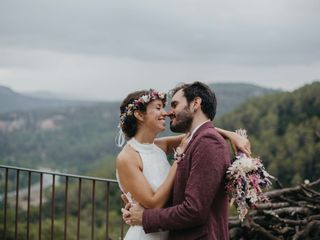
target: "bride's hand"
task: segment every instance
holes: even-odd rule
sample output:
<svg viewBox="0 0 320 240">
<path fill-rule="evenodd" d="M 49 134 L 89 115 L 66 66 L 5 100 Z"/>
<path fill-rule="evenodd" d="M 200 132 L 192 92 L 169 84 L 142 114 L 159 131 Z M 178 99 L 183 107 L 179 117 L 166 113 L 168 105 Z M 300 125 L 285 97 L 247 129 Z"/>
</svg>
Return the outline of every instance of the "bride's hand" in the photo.
<svg viewBox="0 0 320 240">
<path fill-rule="evenodd" d="M 250 142 L 247 138 L 243 137 L 238 134 L 234 132 L 233 131 L 229 137 L 229 138 L 231 142 L 232 147 L 236 155 L 238 152 L 239 151 L 245 153 L 249 158 L 251 154 L 251 146 Z"/>
</svg>

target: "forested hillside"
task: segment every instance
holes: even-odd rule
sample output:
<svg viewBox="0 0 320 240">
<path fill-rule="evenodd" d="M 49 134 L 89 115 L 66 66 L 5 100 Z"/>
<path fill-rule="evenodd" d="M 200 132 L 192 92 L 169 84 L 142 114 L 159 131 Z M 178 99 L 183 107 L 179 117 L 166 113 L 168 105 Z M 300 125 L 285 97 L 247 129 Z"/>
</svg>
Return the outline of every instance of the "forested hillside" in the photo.
<svg viewBox="0 0 320 240">
<path fill-rule="evenodd" d="M 265 88 L 250 84 L 238 83 L 217 83 L 209 85 L 215 92 L 217 99 L 217 116 L 220 116 L 225 113 L 230 112 L 236 108 L 240 104 L 253 97 L 257 97 L 265 95 L 276 92 L 280 92 L 279 90 L 269 89 L 270 88 Z"/>
<path fill-rule="evenodd" d="M 59 107 L 47 106 L 47 109 L 41 109 L 25 111 L 13 111 L 0 114 L 0 163 L 9 165 L 36 168 L 39 166 L 48 167 L 73 173 L 84 173 L 96 167 L 102 162 L 106 163 L 106 159 L 113 161 L 120 148 L 115 147 L 114 141 L 117 131 L 119 102 L 110 102 L 106 103 L 97 103 L 87 106 L 79 106 Z M 211 84 L 217 95 L 220 113 L 237 106 L 247 98 L 268 93 L 274 90 L 245 84 Z M 19 94 L 11 92 L 11 98 L 21 98 Z M 44 99 L 37 99 L 40 103 Z M 107 175 L 104 177 L 113 177 Z"/>
<path fill-rule="evenodd" d="M 103 162 L 112 162 L 119 149 L 115 146 L 114 141 L 117 132 L 118 116 L 118 102 L 97 104 L 90 106 L 78 106 L 40 110 L 13 112 L 0 114 L 0 164 L 37 168 L 39 166 L 44 166 L 73 173 L 83 173 L 93 170 Z M 319 173 L 319 134 L 319 121 L 320 101 L 318 96 L 320 91 L 319 81 L 292 92 L 271 94 L 264 97 L 256 97 L 238 108 L 234 111 L 217 119 L 216 124 L 227 129 L 234 129 L 242 127 L 247 129 L 253 146 L 254 153 L 261 157 L 271 172 L 287 184 L 293 184 L 307 178 L 314 178 Z M 271 91 L 250 85 L 243 85 L 213 84 L 221 109 L 234 108 L 249 95 L 253 96 L 270 92 Z M 237 87 L 242 90 L 237 92 Z"/>
<path fill-rule="evenodd" d="M 36 168 L 39 166 L 46 166 L 58 170 L 62 170 L 70 172 L 83 173 L 87 171 L 93 167 L 96 161 L 103 159 L 110 154 L 114 155 L 118 149 L 115 146 L 114 141 L 118 119 L 118 111 L 117 104 L 111 103 L 107 103 L 88 107 L 71 107 L 39 111 L 19 112 L 9 113 L 0 115 L 0 162 L 3 164 Z"/>
<path fill-rule="evenodd" d="M 253 99 L 239 107 L 234 111 L 225 115 L 216 121 L 218 125 L 228 129 L 246 128 L 252 145 L 253 151 L 256 156 L 260 156 L 270 172 L 286 184 L 293 184 L 300 183 L 305 179 L 314 180 L 320 176 L 320 82 L 314 82 L 295 91 L 286 93 L 279 93 L 258 98 Z"/>
</svg>

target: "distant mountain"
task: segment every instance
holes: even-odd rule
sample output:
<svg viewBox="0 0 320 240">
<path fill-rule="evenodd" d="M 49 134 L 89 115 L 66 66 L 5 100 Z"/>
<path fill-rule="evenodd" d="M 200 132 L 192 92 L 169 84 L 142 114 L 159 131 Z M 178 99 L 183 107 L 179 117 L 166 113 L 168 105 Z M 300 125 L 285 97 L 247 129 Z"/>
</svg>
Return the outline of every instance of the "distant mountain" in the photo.
<svg viewBox="0 0 320 240">
<path fill-rule="evenodd" d="M 8 87 L 0 86 L 0 112 L 24 111 L 29 110 L 42 109 L 62 107 L 80 105 L 90 105 L 94 103 L 92 102 L 83 101 L 65 100 L 59 99 L 52 94 L 48 94 L 48 92 L 46 97 L 42 92 L 41 97 L 32 96 L 15 92 Z"/>
<path fill-rule="evenodd" d="M 240 104 L 253 97 L 257 97 L 277 92 L 281 92 L 278 90 L 272 89 L 254 85 L 253 84 L 237 83 L 212 83 L 214 84 L 209 84 L 210 88 L 215 92 L 217 99 L 217 117 L 227 112 L 229 112 L 236 108 Z"/>
<path fill-rule="evenodd" d="M 26 167 L 46 166 L 60 170 L 66 169 L 78 173 L 83 173 L 97 165 L 106 156 L 115 156 L 120 149 L 115 146 L 114 141 L 117 131 L 117 126 L 119 119 L 119 102 L 94 103 L 84 106 L 73 104 L 65 106 L 71 102 L 34 98 L 23 96 L 14 92 L 7 88 L 1 88 L 0 98 L 5 100 L 7 104 L 0 100 L 0 105 L 4 110 L 6 106 L 7 112 L 0 114 L 0 163 L 5 163 L 11 165 L 18 165 Z M 253 86 L 238 84 L 214 84 L 214 88 L 217 93 L 219 108 L 224 112 L 237 106 L 250 95 L 255 96 L 254 90 L 269 92 L 263 88 Z M 12 111 L 15 107 L 21 110 L 29 110 L 27 111 Z M 240 96 L 235 102 L 234 95 Z M 168 130 L 165 134 L 171 134 Z"/>
<path fill-rule="evenodd" d="M 15 92 L 8 87 L 0 86 L 0 113 L 5 112 L 22 111 L 40 109 L 58 108 L 79 105 L 93 105 L 98 102 L 89 101 L 72 100 L 71 97 L 61 96 L 50 92 L 44 91 L 32 93 L 19 93 Z M 217 93 L 218 105 L 217 116 L 235 109 L 233 108 L 252 97 L 265 95 L 277 91 L 272 89 L 257 86 L 249 84 L 233 83 L 217 83 L 208 85 Z"/>
<path fill-rule="evenodd" d="M 277 177 L 286 184 L 295 184 L 303 182 L 304 179 L 315 180 L 320 177 L 320 82 L 318 81 L 307 85 L 292 92 L 278 93 L 250 100 L 244 104 L 236 108 L 233 112 L 223 115 L 217 122 L 218 126 L 228 129 L 234 129 L 243 128 L 247 129 L 252 146 L 254 155 L 259 155 L 272 175 Z"/>
<path fill-rule="evenodd" d="M 64 97 L 58 96 L 58 95 L 48 91 L 38 91 L 34 92 L 27 92 L 19 93 L 25 96 L 36 98 L 45 99 L 49 99 L 53 100 L 54 99 L 63 100 L 67 100 L 68 98 L 69 97 Z"/>
<path fill-rule="evenodd" d="M 93 102 L 98 102 L 96 101 L 82 98 L 78 96 L 74 96 L 70 94 L 52 93 L 54 92 L 46 91 L 36 91 L 34 92 L 21 92 L 20 94 L 31 97 L 50 100 L 57 100 L 78 101 L 82 102 L 86 101 Z"/>
</svg>

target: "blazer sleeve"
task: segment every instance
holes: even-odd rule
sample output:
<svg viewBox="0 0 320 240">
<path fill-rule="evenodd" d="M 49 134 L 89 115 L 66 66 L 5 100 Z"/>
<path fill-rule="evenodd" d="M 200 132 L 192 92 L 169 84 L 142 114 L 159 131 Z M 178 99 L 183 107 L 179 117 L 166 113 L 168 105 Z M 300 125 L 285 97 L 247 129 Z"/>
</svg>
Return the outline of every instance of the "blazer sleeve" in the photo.
<svg viewBox="0 0 320 240">
<path fill-rule="evenodd" d="M 207 222 L 209 216 L 212 203 L 218 190 L 221 190 L 222 181 L 224 182 L 226 167 L 229 155 L 225 140 L 214 135 L 214 136 L 202 136 L 196 144 L 192 156 L 192 161 L 190 173 L 186 186 L 185 193 L 185 198 L 182 203 L 168 208 L 156 209 L 146 209 L 143 214 L 143 227 L 146 233 L 155 232 L 162 230 L 169 230 L 187 228 L 201 225 Z"/>
</svg>

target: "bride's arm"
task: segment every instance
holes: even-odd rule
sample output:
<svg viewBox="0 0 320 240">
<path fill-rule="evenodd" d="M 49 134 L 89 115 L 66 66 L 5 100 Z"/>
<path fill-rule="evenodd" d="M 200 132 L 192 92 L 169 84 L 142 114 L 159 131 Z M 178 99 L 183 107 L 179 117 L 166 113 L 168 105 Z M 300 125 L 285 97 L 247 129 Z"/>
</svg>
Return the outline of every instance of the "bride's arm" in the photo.
<svg viewBox="0 0 320 240">
<path fill-rule="evenodd" d="M 146 208 L 160 208 L 164 206 L 168 200 L 170 195 L 177 167 L 177 163 L 174 162 L 170 170 L 168 175 L 162 185 L 158 188 L 156 192 L 153 191 L 150 185 L 145 177 L 142 172 L 142 164 L 138 154 L 132 151 L 132 152 L 124 154 L 119 154 L 117 161 L 117 168 L 120 181 L 123 188 L 126 193 L 130 192 L 133 198 L 143 206 Z"/>
<path fill-rule="evenodd" d="M 233 149 L 236 155 L 237 154 L 238 150 L 244 153 L 248 156 L 252 155 L 251 154 L 251 149 L 250 142 L 248 139 L 241 136 L 235 132 L 229 131 L 219 128 L 216 127 L 216 129 L 219 133 L 221 135 L 225 138 L 229 139 L 231 143 Z"/>
<path fill-rule="evenodd" d="M 238 150 L 244 153 L 249 156 L 251 155 L 251 148 L 249 140 L 232 131 L 228 131 L 220 128 L 215 127 L 220 135 L 221 135 L 225 138 L 229 139 L 232 145 L 234 151 L 235 151 L 236 154 Z M 174 148 L 175 150 L 179 145 L 181 141 L 185 136 L 185 134 L 180 135 L 158 138 L 155 140 L 155 144 L 156 144 L 161 148 L 168 154 L 172 153 Z"/>
<path fill-rule="evenodd" d="M 173 149 L 176 149 L 179 145 L 182 140 L 186 135 L 187 134 L 180 134 L 182 135 L 170 136 L 158 138 L 155 139 L 154 143 L 166 152 L 166 154 L 170 154 L 173 153 Z"/>
</svg>

